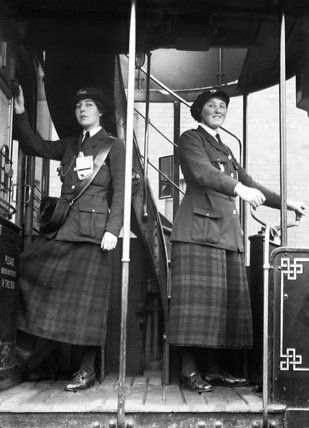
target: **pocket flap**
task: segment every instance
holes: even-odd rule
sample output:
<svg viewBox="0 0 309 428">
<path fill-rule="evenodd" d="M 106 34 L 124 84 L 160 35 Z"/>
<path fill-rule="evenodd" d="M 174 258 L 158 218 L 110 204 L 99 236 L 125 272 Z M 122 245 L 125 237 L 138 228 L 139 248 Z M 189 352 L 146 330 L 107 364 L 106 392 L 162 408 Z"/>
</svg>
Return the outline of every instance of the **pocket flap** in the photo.
<svg viewBox="0 0 309 428">
<path fill-rule="evenodd" d="M 194 214 L 206 217 L 213 218 L 222 218 L 223 216 L 223 211 L 221 210 L 205 209 L 197 207 L 195 207 L 194 210 Z"/>
<path fill-rule="evenodd" d="M 97 205 L 82 203 L 80 203 L 79 206 L 79 210 L 83 212 L 96 213 L 94 212 L 101 213 L 106 213 L 106 207 L 103 206 L 105 205 Z"/>
</svg>

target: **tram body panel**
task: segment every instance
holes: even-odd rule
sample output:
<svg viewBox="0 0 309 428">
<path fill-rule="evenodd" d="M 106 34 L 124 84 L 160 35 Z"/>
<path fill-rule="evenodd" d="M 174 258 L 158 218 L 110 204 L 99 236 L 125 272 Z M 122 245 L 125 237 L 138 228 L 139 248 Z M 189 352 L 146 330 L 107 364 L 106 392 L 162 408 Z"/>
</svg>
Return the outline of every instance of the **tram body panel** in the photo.
<svg viewBox="0 0 309 428">
<path fill-rule="evenodd" d="M 273 354 L 273 398 L 274 402 L 286 403 L 289 407 L 304 408 L 308 407 L 309 385 L 309 349 L 308 345 L 309 329 L 309 249 L 300 249 L 281 247 L 273 252 L 271 257 L 273 262 L 274 278 L 274 297 Z"/>
<path fill-rule="evenodd" d="M 0 218 L 0 390 L 8 388 L 19 382 L 20 378 L 14 373 L 15 359 L 16 316 L 17 312 L 18 278 L 18 274 L 19 256 L 22 244 L 21 229 L 10 222 Z"/>
</svg>

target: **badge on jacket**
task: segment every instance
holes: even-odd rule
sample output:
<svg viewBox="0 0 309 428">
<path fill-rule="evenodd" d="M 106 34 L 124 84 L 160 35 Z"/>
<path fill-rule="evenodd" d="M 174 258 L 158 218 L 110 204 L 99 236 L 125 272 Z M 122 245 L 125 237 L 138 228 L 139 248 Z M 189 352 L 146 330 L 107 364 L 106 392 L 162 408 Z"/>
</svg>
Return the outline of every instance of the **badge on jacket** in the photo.
<svg viewBox="0 0 309 428">
<path fill-rule="evenodd" d="M 77 158 L 76 159 L 76 167 L 75 169 L 77 173 L 78 179 L 82 180 L 92 175 L 93 171 L 93 156 L 84 156 L 83 152 L 80 152 Z"/>
</svg>

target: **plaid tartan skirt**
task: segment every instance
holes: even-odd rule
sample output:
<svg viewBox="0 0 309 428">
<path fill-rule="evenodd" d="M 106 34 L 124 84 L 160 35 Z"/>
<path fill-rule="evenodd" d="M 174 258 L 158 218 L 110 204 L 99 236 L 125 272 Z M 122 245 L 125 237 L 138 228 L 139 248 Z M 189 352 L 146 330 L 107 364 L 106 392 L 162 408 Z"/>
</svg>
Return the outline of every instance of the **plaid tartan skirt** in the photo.
<svg viewBox="0 0 309 428">
<path fill-rule="evenodd" d="M 243 254 L 203 245 L 174 242 L 172 246 L 171 264 L 172 270 L 172 290 L 169 315 L 168 334 L 169 343 L 180 346 L 191 346 L 217 348 L 252 348 L 252 323 L 250 299 Z"/>
<path fill-rule="evenodd" d="M 105 343 L 106 331 L 106 322 L 108 309 L 111 272 L 111 252 L 102 252 L 99 245 L 91 243 L 64 242 L 45 238 L 40 236 L 20 255 L 19 295 L 18 316 L 17 325 L 19 329 L 40 337 L 77 345 L 101 345 Z"/>
</svg>

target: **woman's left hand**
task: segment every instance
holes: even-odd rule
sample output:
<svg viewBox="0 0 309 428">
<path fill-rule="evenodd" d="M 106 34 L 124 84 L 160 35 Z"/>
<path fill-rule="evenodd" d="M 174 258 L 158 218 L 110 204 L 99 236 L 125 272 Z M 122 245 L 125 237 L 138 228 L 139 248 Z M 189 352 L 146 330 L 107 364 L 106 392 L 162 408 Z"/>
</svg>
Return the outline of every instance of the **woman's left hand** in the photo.
<svg viewBox="0 0 309 428">
<path fill-rule="evenodd" d="M 305 215 L 305 212 L 307 208 L 306 204 L 302 202 L 298 201 L 293 201 L 289 200 L 287 204 L 289 210 L 293 210 L 295 212 L 297 220 L 298 219 Z"/>
<path fill-rule="evenodd" d="M 113 234 L 110 232 L 106 231 L 103 236 L 102 240 L 101 241 L 101 248 L 104 252 L 104 250 L 108 251 L 113 250 L 116 246 L 118 238 Z"/>
</svg>

